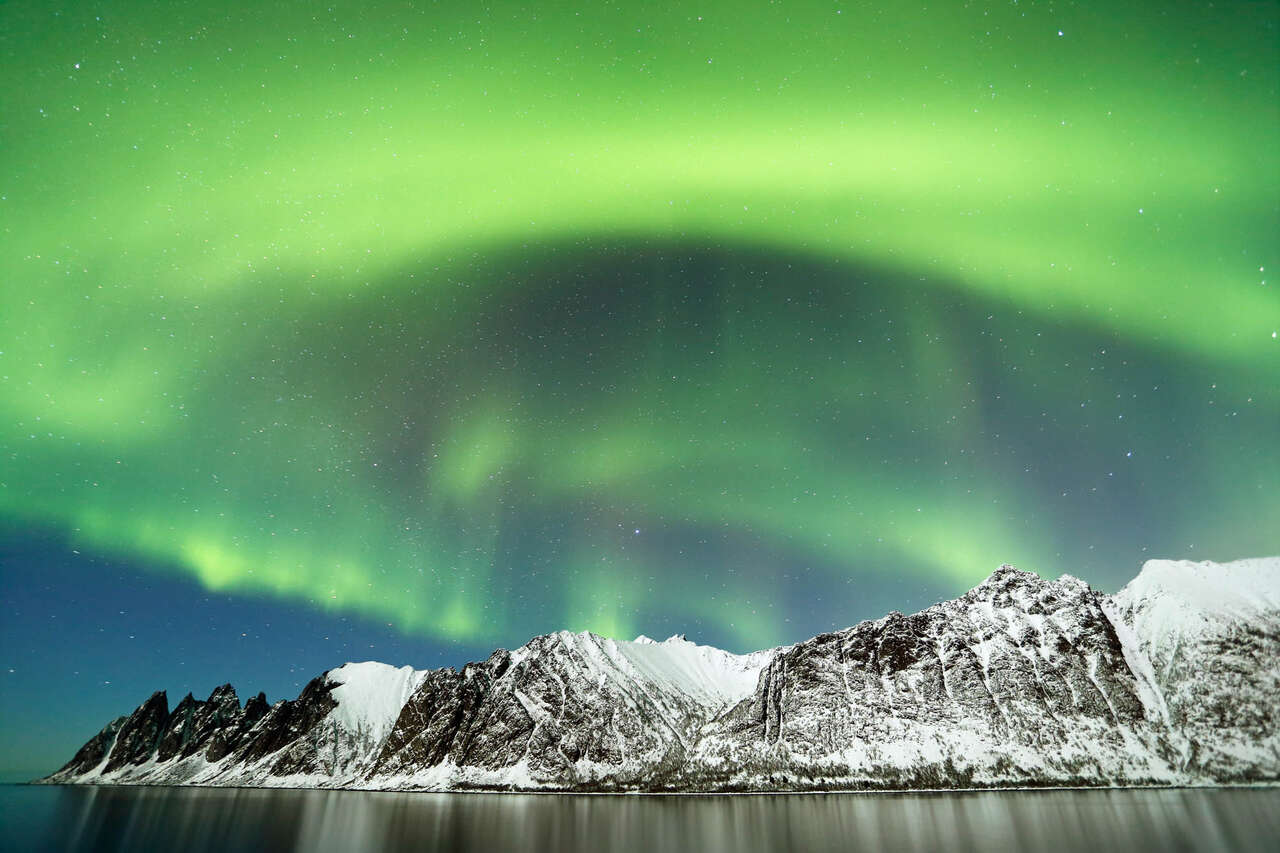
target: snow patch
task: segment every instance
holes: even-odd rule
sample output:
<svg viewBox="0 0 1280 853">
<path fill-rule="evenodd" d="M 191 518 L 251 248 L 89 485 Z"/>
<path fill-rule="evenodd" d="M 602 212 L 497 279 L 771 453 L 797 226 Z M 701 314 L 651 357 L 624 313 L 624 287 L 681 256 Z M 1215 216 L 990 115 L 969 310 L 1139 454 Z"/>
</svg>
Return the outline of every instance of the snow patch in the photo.
<svg viewBox="0 0 1280 853">
<path fill-rule="evenodd" d="M 397 668 L 387 664 L 369 661 L 358 663 L 348 663 L 327 673 L 328 680 L 336 685 L 329 695 L 339 703 L 330 715 L 348 732 L 362 734 L 378 744 L 389 734 L 405 704 L 421 684 L 428 672 L 407 666 Z"/>
<path fill-rule="evenodd" d="M 588 669 L 586 676 L 590 682 L 601 685 L 610 680 L 623 688 L 623 693 L 629 696 L 635 689 L 649 699 L 683 697 L 716 713 L 751 695 L 757 684 L 760 672 L 778 650 L 768 650 L 739 655 L 715 647 L 699 645 L 689 641 L 682 635 L 674 635 L 659 643 L 641 634 L 635 641 L 620 641 L 587 632 L 573 633 L 562 631 L 554 635 L 565 649 L 575 652 Z"/>
<path fill-rule="evenodd" d="M 1111 599 L 1120 616 L 1128 617 L 1137 636 L 1146 643 L 1151 654 L 1176 645 L 1183 636 L 1202 634 L 1206 622 L 1249 621 L 1263 613 L 1280 611 L 1280 556 L 1239 560 L 1227 563 L 1157 560 L 1147 561 L 1138 576 Z"/>
<path fill-rule="evenodd" d="M 746 655 L 737 655 L 714 647 L 698 645 L 677 634 L 661 643 L 623 642 L 614 641 L 618 651 L 645 679 L 704 701 L 719 704 L 733 704 L 751 695 L 757 684 L 760 672 L 771 657 L 772 652 L 758 652 Z"/>
</svg>

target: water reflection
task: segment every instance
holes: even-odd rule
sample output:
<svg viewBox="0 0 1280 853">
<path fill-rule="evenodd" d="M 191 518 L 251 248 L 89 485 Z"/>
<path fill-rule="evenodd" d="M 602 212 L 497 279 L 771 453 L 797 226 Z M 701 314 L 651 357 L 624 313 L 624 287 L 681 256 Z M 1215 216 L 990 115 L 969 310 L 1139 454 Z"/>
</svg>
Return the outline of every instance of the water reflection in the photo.
<svg viewBox="0 0 1280 853">
<path fill-rule="evenodd" d="M 757 851 L 795 850 L 1083 850 L 1270 850 L 1280 830 L 1280 789 L 999 792 L 954 794 L 647 797 L 415 794 L 234 789 L 114 788 L 10 788 L 0 794 L 6 839 L 30 838 L 39 849 L 109 851 L 179 849 L 191 851 L 530 850 L 561 851 L 635 850 Z"/>
</svg>

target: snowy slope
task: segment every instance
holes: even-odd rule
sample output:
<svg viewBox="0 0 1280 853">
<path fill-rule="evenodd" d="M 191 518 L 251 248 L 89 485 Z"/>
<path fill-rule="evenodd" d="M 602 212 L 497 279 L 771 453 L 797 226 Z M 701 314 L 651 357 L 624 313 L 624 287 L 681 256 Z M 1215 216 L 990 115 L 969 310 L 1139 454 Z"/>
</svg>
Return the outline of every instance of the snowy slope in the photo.
<svg viewBox="0 0 1280 853">
<path fill-rule="evenodd" d="M 581 648 L 599 649 L 601 662 L 613 671 L 622 672 L 666 692 L 689 697 L 718 710 L 742 700 L 755 688 L 760 671 L 774 650 L 737 655 L 714 647 L 694 644 L 679 634 L 659 643 L 642 635 L 629 643 L 586 633 L 575 635 L 564 632 L 560 635 L 570 642 L 582 641 Z"/>
<path fill-rule="evenodd" d="M 348 733 L 365 735 L 372 741 L 380 745 L 391 729 L 408 699 L 417 690 L 426 674 L 426 670 L 415 670 L 408 666 L 397 668 L 381 663 L 369 661 L 360 663 L 348 663 L 327 673 L 328 681 L 336 685 L 329 695 L 339 704 L 330 714 L 331 719 L 339 723 Z"/>
<path fill-rule="evenodd" d="M 1138 576 L 1112 598 L 1118 612 L 1132 613 L 1132 626 L 1153 651 L 1166 651 L 1178 644 L 1183 637 L 1201 634 L 1210 624 L 1247 623 L 1280 611 L 1280 557 L 1247 559 L 1226 563 L 1156 560 L 1147 561 Z"/>
</svg>

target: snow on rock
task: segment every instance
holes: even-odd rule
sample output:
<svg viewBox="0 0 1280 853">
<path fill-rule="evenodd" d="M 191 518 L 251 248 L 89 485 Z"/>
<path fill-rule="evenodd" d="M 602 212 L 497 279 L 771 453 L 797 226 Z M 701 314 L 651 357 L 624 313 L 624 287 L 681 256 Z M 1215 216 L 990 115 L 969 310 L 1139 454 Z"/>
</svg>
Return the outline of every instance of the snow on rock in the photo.
<svg viewBox="0 0 1280 853">
<path fill-rule="evenodd" d="M 1119 612 L 1133 614 L 1133 629 L 1155 650 L 1163 650 L 1178 643 L 1182 636 L 1201 632 L 1207 622 L 1248 621 L 1268 612 L 1280 612 L 1280 557 L 1246 559 L 1227 563 L 1158 560 L 1147 561 L 1138 576 L 1112 598 Z"/>
<path fill-rule="evenodd" d="M 1157 718 L 1168 724 L 1170 717 L 1169 710 L 1150 661 L 1135 630 L 1124 617 L 1113 601 L 1103 600 L 1102 610 L 1112 624 L 1114 629 L 1127 665 L 1134 675 L 1139 697 L 1149 717 Z"/>
<path fill-rule="evenodd" d="M 563 648 L 573 653 L 589 679 L 603 679 L 617 683 L 636 682 L 668 696 L 693 700 L 712 709 L 721 709 L 746 697 L 755 687 L 761 670 L 776 650 L 768 650 L 739 655 L 715 647 L 699 645 L 689 641 L 682 635 L 674 635 L 659 643 L 643 635 L 632 641 L 615 640 L 588 632 L 575 633 L 562 631 L 553 636 Z M 540 637 L 529 646 L 539 643 Z"/>
<path fill-rule="evenodd" d="M 738 702 L 754 690 L 761 670 L 774 651 L 770 650 L 743 655 L 738 655 L 710 646 L 698 645 L 676 634 L 660 644 L 642 635 L 631 643 L 602 638 L 607 649 L 626 662 L 641 677 L 666 689 L 694 697 L 707 704 L 725 706 Z"/>
<path fill-rule="evenodd" d="M 426 677 L 426 671 L 406 666 L 397 668 L 383 663 L 368 661 L 359 663 L 348 663 L 343 666 L 329 671 L 326 675 L 329 682 L 338 685 L 330 691 L 330 696 L 339 703 L 330 716 L 344 727 L 348 732 L 366 735 L 371 741 L 380 743 L 390 731 L 405 704 Z"/>
</svg>

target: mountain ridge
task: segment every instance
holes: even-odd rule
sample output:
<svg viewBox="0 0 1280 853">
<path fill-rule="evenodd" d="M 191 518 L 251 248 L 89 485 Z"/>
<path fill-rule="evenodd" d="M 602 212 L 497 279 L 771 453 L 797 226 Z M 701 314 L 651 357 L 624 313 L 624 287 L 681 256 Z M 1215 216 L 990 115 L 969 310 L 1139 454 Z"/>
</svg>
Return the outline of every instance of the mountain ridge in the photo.
<svg viewBox="0 0 1280 853">
<path fill-rule="evenodd" d="M 348 663 L 314 678 L 296 699 L 267 704 L 261 693 L 242 706 L 228 683 L 202 701 L 188 695 L 170 712 L 164 692 L 155 693 L 131 714 L 112 721 L 43 783 L 178 784 L 433 790 L 723 791 L 1213 783 L 1276 780 L 1280 774 L 1280 557 L 1221 563 L 1151 560 L 1121 592 L 1106 596 L 1069 574 L 1050 581 L 1005 564 L 962 596 L 908 615 L 896 612 L 787 646 L 739 655 L 683 639 L 620 641 L 589 633 L 554 632 L 456 669 L 417 670 L 374 662 Z"/>
</svg>

